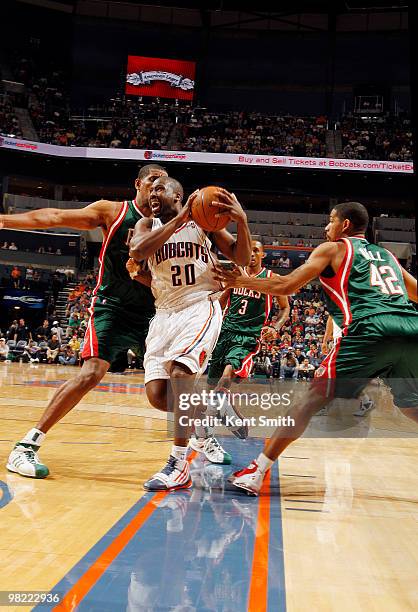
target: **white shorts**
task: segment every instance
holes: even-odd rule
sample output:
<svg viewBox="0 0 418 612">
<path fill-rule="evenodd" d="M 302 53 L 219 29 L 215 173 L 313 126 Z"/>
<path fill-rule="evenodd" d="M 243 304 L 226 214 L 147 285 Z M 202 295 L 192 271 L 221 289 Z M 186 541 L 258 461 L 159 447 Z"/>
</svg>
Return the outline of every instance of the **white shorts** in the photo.
<svg viewBox="0 0 418 612">
<path fill-rule="evenodd" d="M 159 310 L 151 321 L 146 341 L 146 352 L 144 357 L 145 383 L 158 379 L 169 379 L 172 361 L 180 362 L 189 368 L 192 373 L 204 372 L 205 368 L 218 339 L 222 324 L 222 310 L 218 300 L 212 301 L 206 300 L 197 302 L 179 311 L 171 312 Z"/>
</svg>

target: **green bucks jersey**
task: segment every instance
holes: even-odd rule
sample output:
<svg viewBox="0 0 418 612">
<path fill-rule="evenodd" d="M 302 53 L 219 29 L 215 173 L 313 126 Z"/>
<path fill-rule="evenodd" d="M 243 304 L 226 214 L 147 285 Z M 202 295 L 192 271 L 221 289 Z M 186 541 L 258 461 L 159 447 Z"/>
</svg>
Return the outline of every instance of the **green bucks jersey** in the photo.
<svg viewBox="0 0 418 612">
<path fill-rule="evenodd" d="M 405 314 L 418 316 L 418 312 L 408 298 L 401 268 L 396 258 L 386 249 L 377 245 L 369 243 L 365 238 L 359 237 L 341 238 L 346 246 L 346 253 L 339 269 L 336 274 L 328 267 L 319 278 L 324 290 L 328 311 L 337 325 L 342 328 L 348 327 L 351 322 L 374 315 L 385 314 Z"/>
<path fill-rule="evenodd" d="M 129 256 L 128 249 L 128 243 L 137 222 L 143 217 L 134 200 L 124 202 L 119 214 L 113 223 L 104 239 L 99 258 L 99 270 L 97 284 L 93 293 L 94 297 L 92 307 L 98 298 L 100 303 L 122 308 L 131 314 L 137 315 L 140 319 L 144 318 L 149 319 L 154 313 L 154 300 L 150 289 L 137 281 L 131 279 L 126 267 Z"/>
<path fill-rule="evenodd" d="M 269 315 L 272 304 L 272 296 L 261 293 L 257 291 L 244 288 L 232 288 L 231 291 L 227 311 L 222 324 L 222 330 L 234 331 L 238 333 L 258 337 Z M 267 278 L 273 276 L 271 271 L 264 268 L 253 278 Z"/>
</svg>

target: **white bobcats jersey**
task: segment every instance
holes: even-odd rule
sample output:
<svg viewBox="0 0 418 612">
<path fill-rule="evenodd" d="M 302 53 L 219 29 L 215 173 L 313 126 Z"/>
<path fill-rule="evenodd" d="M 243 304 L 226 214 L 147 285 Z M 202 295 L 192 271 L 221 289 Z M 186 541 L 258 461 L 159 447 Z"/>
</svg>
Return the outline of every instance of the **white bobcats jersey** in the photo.
<svg viewBox="0 0 418 612">
<path fill-rule="evenodd" d="M 210 252 L 211 242 L 203 231 L 192 221 L 188 221 L 175 232 L 165 244 L 148 259 L 148 264 L 152 277 L 151 287 L 155 300 L 156 309 L 180 310 L 198 301 L 207 299 L 211 294 L 217 299 L 221 290 L 220 284 L 213 277 L 213 264 L 217 262 L 215 256 Z M 151 232 L 163 225 L 160 219 L 154 218 Z"/>
</svg>

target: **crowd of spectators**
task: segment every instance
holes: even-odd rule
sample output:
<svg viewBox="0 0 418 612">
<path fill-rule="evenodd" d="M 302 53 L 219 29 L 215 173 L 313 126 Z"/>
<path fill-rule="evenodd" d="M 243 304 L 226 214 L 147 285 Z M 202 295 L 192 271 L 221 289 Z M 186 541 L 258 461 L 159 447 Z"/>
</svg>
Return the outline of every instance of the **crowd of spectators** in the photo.
<svg viewBox="0 0 418 612">
<path fill-rule="evenodd" d="M 70 108 L 65 76 L 62 70 L 25 58 L 17 58 L 14 63 L 15 78 L 27 87 L 27 106 L 40 141 L 63 146 L 76 146 L 176 150 L 208 152 L 325 157 L 331 153 L 327 152 L 326 135 L 329 121 L 323 116 L 295 116 L 288 114 L 267 115 L 259 112 L 219 111 L 189 105 L 150 99 L 144 103 L 141 98 L 117 97 L 104 107 L 83 111 L 83 119 L 73 113 Z M 411 161 L 413 146 L 410 118 L 386 115 L 367 118 L 347 114 L 334 127 L 341 136 L 342 150 L 337 156 L 352 159 L 370 159 L 400 161 Z M 0 97 L 0 132 L 21 137 L 19 122 L 13 110 L 13 99 L 3 93 Z"/>
<path fill-rule="evenodd" d="M 27 324 L 24 318 L 13 320 L 9 327 L 0 334 L 0 361 L 22 361 L 28 363 L 55 363 L 65 365 L 75 365 L 80 363 L 80 355 L 82 351 L 83 341 L 89 318 L 88 308 L 91 298 L 91 293 L 95 283 L 95 274 L 89 274 L 70 292 L 65 315 L 65 322 L 60 322 L 54 309 L 40 326 L 31 326 Z"/>
<path fill-rule="evenodd" d="M 23 57 L 18 55 L 8 58 L 16 81 L 25 85 L 26 89 L 26 104 L 34 126 L 41 142 L 47 142 L 53 132 L 58 129 L 61 134 L 62 129 L 67 125 L 70 113 L 69 99 L 65 74 L 61 67 L 57 67 L 54 63 L 53 58 L 38 57 L 35 52 L 33 56 Z M 69 144 L 63 136 L 61 144 Z"/>
<path fill-rule="evenodd" d="M 281 329 L 277 339 L 269 343 L 262 342 L 261 349 L 258 355 L 254 358 L 253 375 L 260 375 L 273 378 L 295 380 L 307 380 L 313 377 L 315 372 L 330 348 L 323 340 L 328 315 L 318 287 L 309 284 L 306 289 L 289 298 L 290 304 L 290 316 Z M 271 321 L 277 321 L 277 306 L 274 299 Z"/>
<path fill-rule="evenodd" d="M 89 319 L 88 310 L 95 281 L 95 273 L 88 273 L 69 294 L 64 319 L 61 323 L 54 310 L 39 326 L 29 326 L 23 318 L 14 320 L 7 329 L 0 331 L 0 361 L 21 361 L 29 363 L 53 363 L 65 365 L 76 365 L 80 364 L 84 338 Z M 323 359 L 329 347 L 323 345 L 327 314 L 318 286 L 310 285 L 290 298 L 290 318 L 285 322 L 276 340 L 268 343 L 262 342 L 261 350 L 254 360 L 253 375 L 261 375 L 274 378 L 298 380 L 311 378 Z M 272 324 L 278 319 L 278 307 L 274 299 L 271 317 Z M 127 356 L 130 366 L 136 360 L 132 349 Z"/>
<path fill-rule="evenodd" d="M 8 136 L 20 138 L 22 137 L 22 133 L 19 120 L 14 110 L 13 98 L 5 94 L 0 93 L 0 133 Z"/>
<path fill-rule="evenodd" d="M 411 122 L 409 118 L 394 117 L 364 118 L 350 115 L 344 118 L 339 126 L 342 142 L 342 154 L 344 158 L 353 159 L 365 159 L 399 161 L 412 161 L 413 143 Z"/>
</svg>

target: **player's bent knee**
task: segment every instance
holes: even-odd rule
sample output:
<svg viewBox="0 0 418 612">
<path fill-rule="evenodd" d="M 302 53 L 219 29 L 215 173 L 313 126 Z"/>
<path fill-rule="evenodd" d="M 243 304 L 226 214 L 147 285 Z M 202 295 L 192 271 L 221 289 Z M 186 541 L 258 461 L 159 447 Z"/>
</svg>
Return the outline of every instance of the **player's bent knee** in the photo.
<svg viewBox="0 0 418 612">
<path fill-rule="evenodd" d="M 163 381 L 151 381 L 146 384 L 146 390 L 147 398 L 151 405 L 155 408 L 162 411 L 167 412 L 167 398 L 166 385 L 159 384 Z"/>
<path fill-rule="evenodd" d="M 81 372 L 78 377 L 78 384 L 84 389 L 89 390 L 94 388 L 101 380 L 103 376 L 100 372 L 93 371 L 91 372 Z"/>
</svg>

